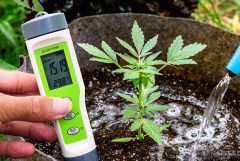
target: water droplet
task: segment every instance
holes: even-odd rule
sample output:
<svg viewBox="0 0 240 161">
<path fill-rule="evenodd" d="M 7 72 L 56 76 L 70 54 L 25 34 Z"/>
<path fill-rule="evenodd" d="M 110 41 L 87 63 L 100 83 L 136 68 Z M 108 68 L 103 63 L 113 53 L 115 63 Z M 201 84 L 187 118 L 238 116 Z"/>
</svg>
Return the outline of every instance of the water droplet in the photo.
<svg viewBox="0 0 240 161">
<path fill-rule="evenodd" d="M 191 134 L 192 138 L 196 138 L 198 136 L 197 133 L 193 133 Z"/>
<path fill-rule="evenodd" d="M 202 116 L 200 115 L 194 115 L 193 118 L 193 120 L 198 121 L 202 120 Z"/>
<path fill-rule="evenodd" d="M 220 118 L 221 116 L 221 114 L 220 113 L 216 113 L 215 116 L 216 118 Z"/>
<path fill-rule="evenodd" d="M 205 132 L 203 132 L 201 136 L 202 137 L 204 137 L 208 134 Z"/>
</svg>

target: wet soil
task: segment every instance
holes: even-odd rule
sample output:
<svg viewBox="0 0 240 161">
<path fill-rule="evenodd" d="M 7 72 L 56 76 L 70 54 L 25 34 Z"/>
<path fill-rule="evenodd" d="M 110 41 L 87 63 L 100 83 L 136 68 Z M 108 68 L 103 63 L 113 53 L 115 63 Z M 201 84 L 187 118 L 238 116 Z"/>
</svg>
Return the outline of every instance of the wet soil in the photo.
<svg viewBox="0 0 240 161">
<path fill-rule="evenodd" d="M 156 82 L 159 86 L 159 90 L 162 98 L 157 101 L 158 104 L 164 104 L 169 106 L 170 110 L 159 113 L 154 113 L 155 118 L 154 121 L 158 124 L 168 123 L 171 124 L 170 128 L 163 133 L 164 144 L 160 146 L 153 142 L 150 138 L 146 138 L 143 142 L 117 143 L 112 143 L 111 140 L 118 137 L 133 136 L 137 134 L 130 132 L 129 127 L 132 120 L 121 120 L 122 107 L 128 103 L 116 95 L 120 92 L 127 93 L 137 92 L 130 82 L 122 81 L 122 76 L 111 73 L 111 69 L 102 68 L 91 73 L 85 72 L 83 76 L 86 88 L 86 103 L 98 150 L 100 161 L 157 161 L 164 160 L 168 161 L 187 160 L 192 145 L 197 136 L 197 130 L 201 121 L 204 109 L 206 105 L 206 101 L 215 85 L 208 82 L 200 82 L 172 74 L 167 74 L 156 77 Z M 219 161 L 240 160 L 239 136 L 240 100 L 240 96 L 228 89 L 222 104 L 217 111 L 209 128 L 202 137 L 202 141 L 199 147 L 198 154 L 198 160 L 202 160 L 206 161 L 213 160 Z M 42 151 L 52 156 L 57 159 L 63 160 L 57 143 L 41 143 L 30 140 Z"/>
</svg>

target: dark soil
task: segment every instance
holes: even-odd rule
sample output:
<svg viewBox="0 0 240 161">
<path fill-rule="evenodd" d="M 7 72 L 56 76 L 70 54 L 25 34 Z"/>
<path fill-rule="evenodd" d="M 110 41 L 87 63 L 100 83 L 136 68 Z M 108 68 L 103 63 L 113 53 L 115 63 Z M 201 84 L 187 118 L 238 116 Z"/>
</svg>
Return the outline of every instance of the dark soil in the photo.
<svg viewBox="0 0 240 161">
<path fill-rule="evenodd" d="M 40 0 L 44 7 L 46 11 L 50 13 L 58 11 L 61 11 L 65 13 L 68 21 L 69 22 L 79 17 L 104 14 L 111 13 L 143 13 L 159 15 L 165 16 L 176 17 L 189 17 L 193 11 L 197 6 L 197 0 L 60 0 L 62 1 L 56 0 Z M 34 13 L 29 13 L 28 19 L 34 17 Z"/>
<path fill-rule="evenodd" d="M 166 123 L 172 124 L 170 128 L 164 132 L 163 136 L 164 144 L 159 146 L 147 137 L 142 142 L 116 143 L 111 142 L 112 138 L 132 136 L 137 135 L 130 132 L 129 127 L 132 120 L 125 121 L 121 119 L 122 107 L 128 103 L 116 96 L 118 92 L 131 93 L 136 92 L 131 83 L 122 80 L 122 75 L 111 74 L 111 70 L 103 68 L 90 73 L 84 72 L 83 76 L 86 87 L 86 103 L 98 150 L 100 161 L 156 161 L 165 160 L 169 161 L 184 160 L 188 157 L 189 151 L 194 140 L 196 132 L 201 120 L 207 99 L 215 85 L 207 82 L 200 82 L 172 74 L 161 75 L 156 78 L 156 82 L 159 86 L 162 97 L 156 103 L 169 105 L 170 110 L 163 112 L 154 114 L 156 118 L 154 121 L 159 124 Z M 221 161 L 240 160 L 239 137 L 239 125 L 240 111 L 239 107 L 240 101 L 240 96 L 230 90 L 228 90 L 221 107 L 217 111 L 210 128 L 210 132 L 206 134 L 205 140 L 200 144 L 198 154 L 199 160 L 207 161 L 212 160 Z M 62 161 L 62 157 L 59 153 L 58 145 L 51 143 L 41 143 L 30 140 L 42 151 Z"/>
<path fill-rule="evenodd" d="M 139 142 L 119 143 L 113 143 L 110 141 L 114 138 L 121 137 L 125 136 L 134 137 L 135 134 L 130 132 L 129 128 L 128 123 L 125 124 L 120 124 L 112 125 L 110 130 L 109 128 L 108 128 L 100 130 L 95 134 L 95 138 L 96 142 L 98 145 L 98 151 L 100 159 L 100 160 L 109 161 L 115 160 L 116 161 L 127 161 L 140 160 L 144 161 L 151 160 L 157 160 L 158 157 L 153 154 L 159 151 L 156 147 L 156 143 L 152 140 L 149 138 L 145 138 L 144 142 Z M 149 153 L 154 153 L 150 156 Z"/>
</svg>

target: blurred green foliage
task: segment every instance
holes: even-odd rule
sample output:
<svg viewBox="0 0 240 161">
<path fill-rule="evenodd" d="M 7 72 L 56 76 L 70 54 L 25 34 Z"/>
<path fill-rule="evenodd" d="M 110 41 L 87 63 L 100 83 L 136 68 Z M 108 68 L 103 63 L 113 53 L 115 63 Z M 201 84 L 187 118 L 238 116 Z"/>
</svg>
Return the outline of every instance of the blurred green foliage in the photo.
<svg viewBox="0 0 240 161">
<path fill-rule="evenodd" d="M 21 26 L 24 22 L 25 16 L 25 11 L 24 7 L 17 5 L 14 1 L 10 0 L 9 1 L 1 0 L 0 1 L 0 68 L 3 69 L 15 69 L 20 66 L 20 64 L 19 55 L 26 54 L 25 44 L 23 36 L 21 32 Z"/>
<path fill-rule="evenodd" d="M 30 5 L 29 0 L 14 0 L 14 2 L 21 6 L 22 6 L 33 11 L 39 12 L 44 10 L 44 9 L 40 2 L 38 1 L 40 0 L 32 0 L 32 6 Z"/>
<path fill-rule="evenodd" d="M 0 161 L 5 161 L 5 159 L 4 158 L 0 158 Z"/>
<path fill-rule="evenodd" d="M 199 0 L 198 3 L 198 7 L 193 14 L 192 14 L 194 18 L 202 22 L 206 22 L 221 28 L 237 34 L 240 34 L 240 0 Z"/>
<path fill-rule="evenodd" d="M 0 140 L 4 140 L 5 138 L 5 136 L 1 134 L 0 135 Z M 0 156 L 0 161 L 5 161 L 6 159 L 5 158 Z"/>
</svg>

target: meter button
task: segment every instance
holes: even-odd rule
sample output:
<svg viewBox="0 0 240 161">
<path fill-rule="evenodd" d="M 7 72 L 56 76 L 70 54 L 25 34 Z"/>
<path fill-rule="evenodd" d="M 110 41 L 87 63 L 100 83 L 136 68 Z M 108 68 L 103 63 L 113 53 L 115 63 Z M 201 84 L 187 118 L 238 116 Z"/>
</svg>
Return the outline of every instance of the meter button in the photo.
<svg viewBox="0 0 240 161">
<path fill-rule="evenodd" d="M 73 128 L 68 129 L 68 133 L 69 135 L 73 135 L 77 134 L 80 130 L 80 129 L 76 127 L 71 127 Z"/>
<path fill-rule="evenodd" d="M 63 118 L 66 120 L 71 120 L 75 117 L 75 113 L 71 112 L 70 112 Z"/>
</svg>

